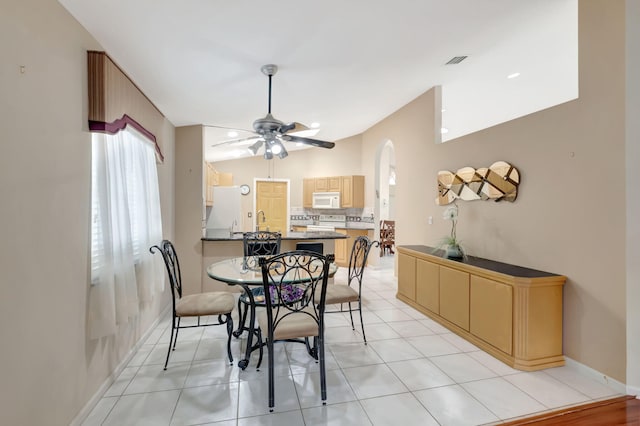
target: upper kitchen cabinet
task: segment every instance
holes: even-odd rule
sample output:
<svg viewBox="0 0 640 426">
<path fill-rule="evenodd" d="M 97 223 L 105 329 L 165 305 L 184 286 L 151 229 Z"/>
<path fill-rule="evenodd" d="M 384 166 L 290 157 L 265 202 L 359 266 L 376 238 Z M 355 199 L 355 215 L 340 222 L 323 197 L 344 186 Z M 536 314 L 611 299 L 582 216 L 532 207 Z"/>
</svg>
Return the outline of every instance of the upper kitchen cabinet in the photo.
<svg viewBox="0 0 640 426">
<path fill-rule="evenodd" d="M 340 176 L 341 184 L 341 207 L 346 208 L 364 208 L 364 176 Z"/>
<path fill-rule="evenodd" d="M 312 192 L 339 192 L 341 196 L 341 208 L 364 208 L 364 176 L 338 176 L 334 177 L 329 177 L 307 178 L 303 179 L 303 208 L 312 208 L 313 202 Z"/>
<path fill-rule="evenodd" d="M 213 206 L 213 190 L 214 186 L 233 186 L 233 178 L 231 173 L 220 172 L 215 169 L 211 163 L 206 163 L 206 182 L 205 191 L 206 195 L 205 200 L 206 206 Z"/>
<path fill-rule="evenodd" d="M 303 208 L 312 208 L 313 204 L 313 192 L 315 192 L 316 178 L 303 178 Z"/>
</svg>

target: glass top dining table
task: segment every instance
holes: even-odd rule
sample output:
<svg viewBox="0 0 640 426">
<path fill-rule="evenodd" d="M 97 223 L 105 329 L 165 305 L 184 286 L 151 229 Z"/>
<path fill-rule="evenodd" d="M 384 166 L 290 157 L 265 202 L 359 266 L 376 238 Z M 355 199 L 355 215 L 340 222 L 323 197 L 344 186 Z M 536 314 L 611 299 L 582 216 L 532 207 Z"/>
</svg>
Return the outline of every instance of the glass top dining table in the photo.
<svg viewBox="0 0 640 426">
<path fill-rule="evenodd" d="M 209 277 L 226 283 L 229 285 L 240 285 L 244 290 L 244 294 L 248 301 L 250 314 L 247 345 L 246 344 L 245 358 L 237 362 L 240 368 L 245 369 L 248 364 L 250 355 L 252 351 L 262 346 L 262 342 L 253 343 L 253 336 L 259 335 L 255 329 L 255 314 L 256 304 L 264 306 L 263 300 L 256 301 L 255 295 L 252 289 L 263 285 L 263 280 L 261 268 L 259 264 L 260 256 L 244 256 L 227 259 L 213 263 L 207 267 L 207 273 Z M 333 261 L 329 267 L 329 277 L 334 277 L 338 267 Z M 237 330 L 234 334 L 237 338 L 242 332 L 242 330 Z M 283 277 L 282 283 L 287 283 L 287 278 Z M 292 281 L 297 278 L 292 277 Z"/>
</svg>

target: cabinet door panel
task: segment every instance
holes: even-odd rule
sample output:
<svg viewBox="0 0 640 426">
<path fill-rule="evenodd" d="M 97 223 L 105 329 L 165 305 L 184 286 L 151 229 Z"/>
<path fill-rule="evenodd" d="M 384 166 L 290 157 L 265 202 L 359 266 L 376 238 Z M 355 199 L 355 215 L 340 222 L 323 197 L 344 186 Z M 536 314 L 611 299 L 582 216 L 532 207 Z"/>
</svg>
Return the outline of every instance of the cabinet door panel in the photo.
<svg viewBox="0 0 640 426">
<path fill-rule="evenodd" d="M 399 254 L 398 259 L 398 293 L 408 298 L 413 301 L 415 301 L 416 291 L 416 258 L 405 254 Z"/>
<path fill-rule="evenodd" d="M 433 263 L 419 259 L 416 262 L 416 302 L 435 313 L 439 313 L 439 266 Z"/>
<path fill-rule="evenodd" d="M 469 330 L 469 274 L 442 266 L 440 266 L 440 285 L 439 289 L 440 295 L 440 315 L 455 324 L 467 331 Z"/>
<path fill-rule="evenodd" d="M 477 276 L 471 276 L 470 301 L 470 329 L 471 333 L 504 352 L 512 355 L 512 328 L 513 318 L 512 314 L 513 298 L 513 290 L 511 286 Z"/>
<path fill-rule="evenodd" d="M 308 208 L 312 208 L 313 197 L 313 193 L 315 190 L 315 178 L 304 178 L 303 181 L 303 207 Z"/>
</svg>

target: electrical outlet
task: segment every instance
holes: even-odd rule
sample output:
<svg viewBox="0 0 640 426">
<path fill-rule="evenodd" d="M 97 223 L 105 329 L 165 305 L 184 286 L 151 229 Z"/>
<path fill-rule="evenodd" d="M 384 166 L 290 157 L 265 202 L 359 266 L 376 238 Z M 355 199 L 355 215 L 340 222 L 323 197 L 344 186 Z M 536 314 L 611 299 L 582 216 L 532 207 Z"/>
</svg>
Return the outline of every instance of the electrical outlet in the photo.
<svg viewBox="0 0 640 426">
<path fill-rule="evenodd" d="M 251 218 L 252 216 L 252 212 L 248 212 L 248 218 Z"/>
<path fill-rule="evenodd" d="M 433 224 L 433 218 L 434 217 L 430 216 L 428 218 L 428 224 L 431 225 Z"/>
</svg>

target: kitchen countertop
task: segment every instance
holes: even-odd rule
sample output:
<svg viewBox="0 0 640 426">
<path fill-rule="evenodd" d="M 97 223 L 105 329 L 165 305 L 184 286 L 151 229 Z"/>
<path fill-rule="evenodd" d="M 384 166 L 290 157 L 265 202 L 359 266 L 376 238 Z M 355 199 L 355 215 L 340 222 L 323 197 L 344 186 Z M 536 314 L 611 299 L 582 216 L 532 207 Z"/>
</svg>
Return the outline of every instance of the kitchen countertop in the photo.
<svg viewBox="0 0 640 426">
<path fill-rule="evenodd" d="M 296 232 L 290 231 L 282 234 L 282 240 L 310 240 L 333 239 L 344 239 L 348 237 L 343 234 L 329 231 L 309 232 Z M 220 229 L 206 229 L 205 236 L 200 239 L 203 241 L 243 241 L 243 232 L 235 232 L 231 235 L 228 230 Z"/>
</svg>

